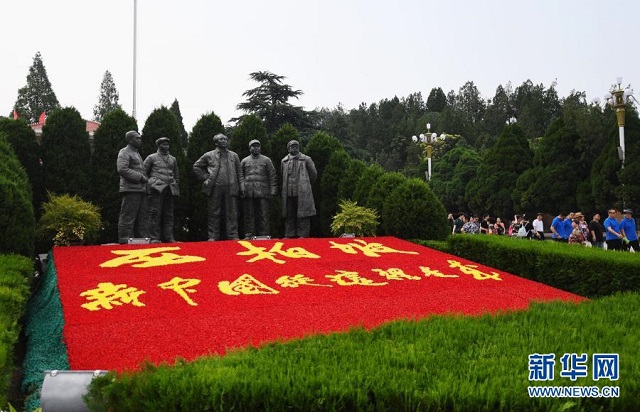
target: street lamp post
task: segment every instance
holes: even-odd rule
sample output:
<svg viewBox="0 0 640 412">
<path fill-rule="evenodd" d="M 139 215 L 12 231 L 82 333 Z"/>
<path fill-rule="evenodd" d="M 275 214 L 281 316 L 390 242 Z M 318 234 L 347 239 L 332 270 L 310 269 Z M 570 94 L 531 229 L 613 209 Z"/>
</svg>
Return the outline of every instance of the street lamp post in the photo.
<svg viewBox="0 0 640 412">
<path fill-rule="evenodd" d="M 418 138 L 418 136 L 412 136 L 412 140 L 417 143 L 419 141 L 425 145 L 425 151 L 428 164 L 428 169 L 425 175 L 427 181 L 430 181 L 432 174 L 431 160 L 432 150 L 432 145 L 438 138 L 437 133 L 431 133 L 430 129 L 431 127 L 430 123 L 427 123 L 426 126 L 427 130 L 427 134 L 420 134 Z M 444 133 L 439 137 L 444 140 Z"/>
<path fill-rule="evenodd" d="M 633 98 L 633 91 L 628 87 L 624 89 L 622 87 L 622 79 L 620 76 L 617 80 L 617 84 L 612 86 L 611 90 L 605 96 L 605 102 L 616 109 L 617 122 L 619 129 L 619 142 L 620 144 L 618 148 L 619 157 L 621 161 L 621 168 L 624 169 L 625 161 L 625 138 L 624 134 L 625 118 L 625 109 L 627 103 L 632 103 Z"/>
</svg>

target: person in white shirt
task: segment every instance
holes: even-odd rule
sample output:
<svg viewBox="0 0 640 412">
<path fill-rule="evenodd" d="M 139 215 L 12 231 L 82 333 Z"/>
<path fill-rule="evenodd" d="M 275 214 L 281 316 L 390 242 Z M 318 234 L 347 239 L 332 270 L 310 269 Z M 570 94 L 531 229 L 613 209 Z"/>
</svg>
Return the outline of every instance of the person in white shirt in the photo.
<svg viewBox="0 0 640 412">
<path fill-rule="evenodd" d="M 535 233 L 535 238 L 539 240 L 545 240 L 544 233 L 543 213 L 538 213 L 536 218 L 533 222 L 533 226 Z"/>
</svg>

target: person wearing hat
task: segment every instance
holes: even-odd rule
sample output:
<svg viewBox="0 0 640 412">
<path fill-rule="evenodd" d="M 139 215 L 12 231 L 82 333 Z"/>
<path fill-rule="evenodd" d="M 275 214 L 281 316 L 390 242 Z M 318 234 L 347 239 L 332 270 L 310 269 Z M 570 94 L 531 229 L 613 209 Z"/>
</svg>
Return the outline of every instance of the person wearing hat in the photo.
<svg viewBox="0 0 640 412">
<path fill-rule="evenodd" d="M 282 210 L 285 221 L 285 238 L 292 238 L 299 237 L 303 238 L 310 236 L 310 217 L 316 215 L 316 210 L 312 190 L 312 183 L 317 179 L 317 172 L 313 160 L 308 156 L 301 153 L 299 149 L 299 142 L 294 139 L 287 143 L 288 155 L 283 158 L 281 162 L 282 182 Z"/>
<path fill-rule="evenodd" d="M 235 152 L 228 150 L 229 140 L 226 135 L 219 133 L 212 138 L 217 149 L 204 153 L 194 164 L 193 169 L 197 177 L 203 182 L 202 191 L 208 195 L 208 241 L 216 241 L 222 238 L 221 228 L 223 204 L 225 211 L 226 238 L 230 240 L 238 240 L 238 208 L 237 199 L 242 189 L 240 179 L 240 159 Z"/>
<path fill-rule="evenodd" d="M 180 195 L 179 186 L 179 178 L 177 162 L 176 158 L 169 153 L 170 139 L 166 137 L 162 137 L 156 140 L 157 152 L 149 155 L 144 162 L 144 167 L 145 171 L 149 177 L 149 228 L 151 241 L 155 243 L 164 242 L 170 243 L 175 241 L 173 232 L 174 224 L 174 198 Z"/>
<path fill-rule="evenodd" d="M 640 252 L 640 247 L 637 232 L 635 219 L 633 217 L 633 210 L 629 209 L 623 209 L 624 217 L 620 223 L 620 230 L 623 237 L 623 241 L 626 245 L 622 246 L 629 250 L 633 249 L 634 252 Z"/>
<path fill-rule="evenodd" d="M 244 189 L 241 195 L 243 199 L 244 213 L 244 219 L 245 239 L 251 239 L 254 235 L 263 236 L 270 236 L 270 223 L 269 218 L 271 198 L 277 194 L 277 182 L 276 171 L 271 159 L 261 154 L 261 142 L 253 138 L 249 143 L 250 155 L 242 159 L 240 166 L 240 177 L 241 185 Z"/>
<path fill-rule="evenodd" d="M 139 152 L 142 142 L 140 134 L 136 131 L 129 131 L 124 135 L 128 145 L 120 150 L 117 157 L 117 171 L 120 176 L 119 192 L 122 198 L 121 207 L 118 222 L 118 243 L 127 244 L 130 238 L 149 238 L 147 192 L 147 184 L 148 178 L 145 172 L 142 158 Z"/>
</svg>

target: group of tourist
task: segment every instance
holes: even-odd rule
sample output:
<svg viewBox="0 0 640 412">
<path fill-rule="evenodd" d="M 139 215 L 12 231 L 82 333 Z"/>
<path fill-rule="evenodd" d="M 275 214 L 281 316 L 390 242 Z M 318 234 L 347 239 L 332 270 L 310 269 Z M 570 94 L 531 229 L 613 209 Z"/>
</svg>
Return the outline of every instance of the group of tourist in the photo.
<svg viewBox="0 0 640 412">
<path fill-rule="evenodd" d="M 277 193 L 276 170 L 270 158 L 261 154 L 261 143 L 254 139 L 249 142 L 250 155 L 240 160 L 237 154 L 229 149 L 229 138 L 221 132 L 212 138 L 216 148 L 203 154 L 193 165 L 193 170 L 198 179 L 202 181 L 202 190 L 208 197 L 208 241 L 216 241 L 225 238 L 231 240 L 239 240 L 238 225 L 238 198 L 243 198 L 245 238 L 250 239 L 256 236 L 270 236 L 269 212 L 271 200 Z M 156 140 L 157 152 L 150 155 L 143 161 L 139 151 L 142 144 L 142 137 L 137 131 L 129 131 L 124 135 L 128 145 L 120 150 L 117 160 L 117 170 L 120 177 L 120 190 L 122 201 L 118 224 L 118 243 L 129 243 L 131 239 L 148 238 L 152 243 L 175 242 L 173 231 L 174 198 L 180 195 L 177 159 L 169 153 L 170 138 L 162 137 Z M 288 154 L 281 160 L 283 216 L 285 220 L 285 238 L 309 237 L 310 219 L 316 212 L 311 186 L 317 176 L 315 165 L 310 157 L 300 153 L 299 141 L 291 140 L 287 145 Z"/>
<path fill-rule="evenodd" d="M 551 239 L 556 241 L 621 251 L 640 251 L 636 222 L 633 216 L 633 210 L 624 208 L 622 220 L 617 219 L 618 209 L 612 208 L 608 210 L 608 216 L 602 223 L 600 213 L 594 213 L 590 222 L 586 221 L 583 213 L 579 212 L 566 213 L 561 212 L 552 220 L 550 228 Z M 531 220 L 525 215 L 516 215 L 507 227 L 501 218 L 493 218 L 486 214 L 480 222 L 478 217 L 461 214 L 456 217 L 450 213 L 448 217 L 451 234 L 463 233 L 472 234 L 490 234 L 505 235 L 528 239 L 545 240 L 544 214 L 538 213 L 535 219 Z"/>
</svg>

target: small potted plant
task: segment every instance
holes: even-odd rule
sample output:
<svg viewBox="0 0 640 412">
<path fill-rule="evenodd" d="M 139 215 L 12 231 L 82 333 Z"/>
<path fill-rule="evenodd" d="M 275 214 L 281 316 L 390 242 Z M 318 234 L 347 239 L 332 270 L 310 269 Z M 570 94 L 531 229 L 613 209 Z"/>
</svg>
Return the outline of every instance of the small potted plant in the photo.
<svg viewBox="0 0 640 412">
<path fill-rule="evenodd" d="M 340 212 L 333 217 L 330 228 L 334 236 L 375 236 L 378 223 L 379 215 L 375 209 L 367 208 L 362 206 L 358 206 L 356 201 L 348 200 L 342 200 L 339 202 Z"/>
<path fill-rule="evenodd" d="M 39 221 L 37 232 L 39 237 L 46 241 L 52 241 L 54 246 L 61 246 L 82 245 L 95 239 L 101 227 L 101 215 L 98 207 L 90 203 L 83 200 L 76 195 L 71 196 L 67 194 L 60 195 L 56 195 L 49 193 L 47 202 L 43 204 L 43 213 Z"/>
</svg>

